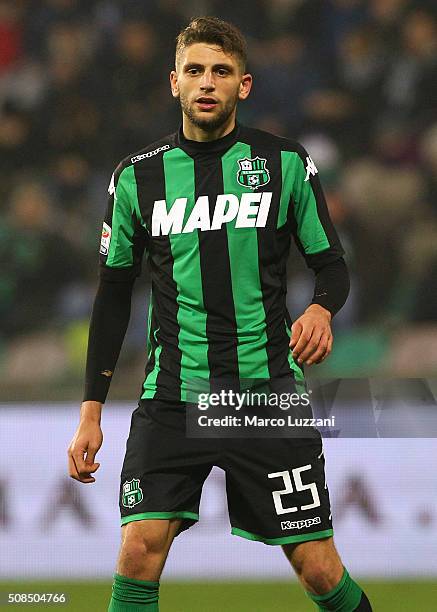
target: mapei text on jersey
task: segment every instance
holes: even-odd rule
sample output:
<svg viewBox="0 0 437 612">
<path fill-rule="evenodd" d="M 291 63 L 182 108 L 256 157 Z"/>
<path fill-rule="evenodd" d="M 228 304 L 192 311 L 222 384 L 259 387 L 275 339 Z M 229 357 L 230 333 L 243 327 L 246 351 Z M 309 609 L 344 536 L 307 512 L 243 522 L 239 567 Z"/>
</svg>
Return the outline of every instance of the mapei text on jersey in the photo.
<svg viewBox="0 0 437 612">
<path fill-rule="evenodd" d="M 208 195 L 199 195 L 184 225 L 188 198 L 184 197 L 176 198 L 171 206 L 164 200 L 156 200 L 153 207 L 152 220 L 152 236 L 186 233 L 190 233 L 198 229 L 202 231 L 220 230 L 224 223 L 228 223 L 235 220 L 235 228 L 265 227 L 270 207 L 273 192 L 253 192 L 242 194 L 240 200 L 236 194 L 219 194 L 216 199 L 213 213 L 210 216 L 210 204 Z"/>
</svg>

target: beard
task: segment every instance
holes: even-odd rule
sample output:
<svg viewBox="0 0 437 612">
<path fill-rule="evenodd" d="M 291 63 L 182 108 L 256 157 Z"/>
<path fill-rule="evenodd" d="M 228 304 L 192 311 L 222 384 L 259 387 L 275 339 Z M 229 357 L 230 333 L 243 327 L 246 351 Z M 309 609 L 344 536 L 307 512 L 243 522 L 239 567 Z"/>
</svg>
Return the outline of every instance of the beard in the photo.
<svg viewBox="0 0 437 612">
<path fill-rule="evenodd" d="M 238 100 L 238 93 L 224 105 L 221 110 L 213 114 L 208 114 L 204 112 L 200 111 L 201 115 L 197 114 L 194 105 L 189 103 L 188 98 L 181 93 L 179 98 L 182 111 L 193 125 L 208 132 L 213 132 L 225 124 L 234 110 Z"/>
</svg>

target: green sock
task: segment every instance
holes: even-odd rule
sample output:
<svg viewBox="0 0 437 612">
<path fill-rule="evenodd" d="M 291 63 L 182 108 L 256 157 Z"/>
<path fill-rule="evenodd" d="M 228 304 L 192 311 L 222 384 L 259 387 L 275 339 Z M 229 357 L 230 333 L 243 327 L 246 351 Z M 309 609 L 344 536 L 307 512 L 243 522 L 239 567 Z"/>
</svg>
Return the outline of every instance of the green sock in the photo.
<svg viewBox="0 0 437 612">
<path fill-rule="evenodd" d="M 344 567 L 344 573 L 339 583 L 330 591 L 322 595 L 316 595 L 307 591 L 307 595 L 317 604 L 320 612 L 332 611 L 337 612 L 352 612 L 356 610 L 360 603 L 362 594 L 362 590 L 357 583 L 353 581 Z"/>
<path fill-rule="evenodd" d="M 112 589 L 112 595 L 108 610 L 108 612 L 159 612 L 158 598 L 159 596 L 159 581 L 146 581 L 134 579 L 115 573 Z"/>
</svg>

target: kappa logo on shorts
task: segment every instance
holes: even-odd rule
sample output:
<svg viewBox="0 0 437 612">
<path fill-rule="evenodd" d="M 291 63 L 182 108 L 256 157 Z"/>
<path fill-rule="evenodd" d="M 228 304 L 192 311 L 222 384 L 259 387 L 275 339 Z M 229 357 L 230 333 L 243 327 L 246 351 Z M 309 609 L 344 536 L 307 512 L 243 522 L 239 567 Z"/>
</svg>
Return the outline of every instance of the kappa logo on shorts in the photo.
<svg viewBox="0 0 437 612">
<path fill-rule="evenodd" d="M 282 530 L 307 528 L 315 524 L 320 524 L 321 520 L 320 516 L 316 516 L 318 517 L 311 518 L 295 521 L 281 521 L 281 528 Z"/>
<path fill-rule="evenodd" d="M 134 478 L 129 481 L 125 481 L 122 487 L 123 492 L 122 495 L 122 505 L 128 508 L 131 508 L 139 503 L 143 500 L 143 494 L 142 490 L 140 486 L 140 480 Z"/>
</svg>

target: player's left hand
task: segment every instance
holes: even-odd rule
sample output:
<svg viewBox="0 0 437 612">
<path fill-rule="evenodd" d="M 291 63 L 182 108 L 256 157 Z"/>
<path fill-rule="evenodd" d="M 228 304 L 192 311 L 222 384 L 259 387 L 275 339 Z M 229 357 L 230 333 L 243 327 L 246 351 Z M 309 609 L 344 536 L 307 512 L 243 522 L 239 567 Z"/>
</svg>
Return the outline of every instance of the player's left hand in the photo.
<svg viewBox="0 0 437 612">
<path fill-rule="evenodd" d="M 292 351 L 293 358 L 297 360 L 299 364 L 311 365 L 323 361 L 330 353 L 332 349 L 333 337 L 330 324 L 332 316 L 328 310 L 317 304 L 311 304 L 305 311 L 293 324 L 291 328 L 291 336 L 289 345 Z"/>
</svg>

